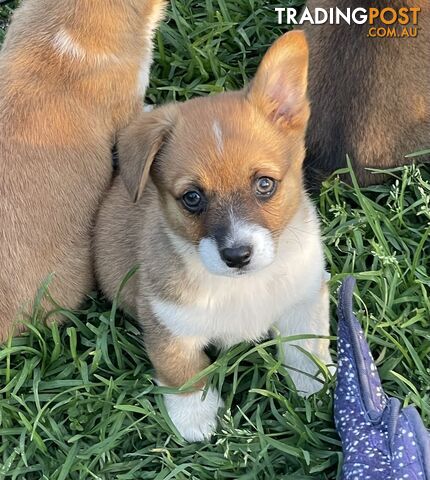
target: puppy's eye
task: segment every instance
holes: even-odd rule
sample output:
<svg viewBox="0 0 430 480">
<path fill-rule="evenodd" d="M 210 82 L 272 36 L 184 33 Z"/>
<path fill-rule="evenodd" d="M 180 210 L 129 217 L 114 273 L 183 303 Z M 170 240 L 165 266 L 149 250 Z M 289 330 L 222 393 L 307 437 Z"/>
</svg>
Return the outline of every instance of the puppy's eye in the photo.
<svg viewBox="0 0 430 480">
<path fill-rule="evenodd" d="M 189 212 L 194 213 L 200 213 L 204 210 L 205 197 L 200 191 L 196 190 L 190 190 L 185 193 L 182 197 L 182 202 L 184 206 Z"/>
<path fill-rule="evenodd" d="M 255 182 L 256 196 L 262 198 L 268 198 L 273 195 L 275 191 L 277 186 L 277 182 L 273 179 L 269 177 L 259 177 Z"/>
</svg>

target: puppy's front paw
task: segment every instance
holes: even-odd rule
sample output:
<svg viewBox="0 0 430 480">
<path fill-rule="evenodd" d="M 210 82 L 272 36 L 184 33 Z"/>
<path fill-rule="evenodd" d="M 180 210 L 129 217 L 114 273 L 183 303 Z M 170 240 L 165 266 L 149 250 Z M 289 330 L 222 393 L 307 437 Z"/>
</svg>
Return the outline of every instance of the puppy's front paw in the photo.
<svg viewBox="0 0 430 480">
<path fill-rule="evenodd" d="M 290 372 L 290 375 L 293 381 L 296 388 L 297 392 L 300 396 L 307 397 L 315 393 L 316 393 L 322 389 L 324 384 L 322 379 L 317 376 L 316 378 L 297 372 Z"/>
<path fill-rule="evenodd" d="M 323 388 L 325 379 L 321 372 L 312 376 L 302 373 L 294 371 L 290 371 L 290 375 L 295 385 L 297 391 L 300 396 L 307 397 L 318 392 Z M 336 370 L 335 366 L 328 366 L 327 368 L 332 376 L 335 374 Z"/>
<path fill-rule="evenodd" d="M 177 429 L 184 439 L 190 442 L 202 441 L 210 438 L 217 425 L 217 415 L 218 409 L 224 405 L 219 393 L 214 389 L 209 389 L 206 396 L 202 401 L 202 391 L 189 394 L 168 394 L 164 395 L 164 401 L 169 415 Z"/>
</svg>

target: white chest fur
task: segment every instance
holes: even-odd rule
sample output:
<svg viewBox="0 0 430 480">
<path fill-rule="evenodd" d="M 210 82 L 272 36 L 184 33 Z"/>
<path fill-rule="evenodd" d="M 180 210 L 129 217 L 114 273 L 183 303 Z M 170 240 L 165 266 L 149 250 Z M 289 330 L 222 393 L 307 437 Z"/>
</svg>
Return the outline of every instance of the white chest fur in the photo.
<svg viewBox="0 0 430 480">
<path fill-rule="evenodd" d="M 204 344 L 212 342 L 227 346 L 243 341 L 254 341 L 265 335 L 273 324 L 277 322 L 282 314 L 295 305 L 305 302 L 319 295 L 324 272 L 324 262 L 317 218 L 313 206 L 306 204 L 306 208 L 301 209 L 280 237 L 277 255 L 273 263 L 261 271 L 234 278 L 219 276 L 208 273 L 191 246 L 187 248 L 182 247 L 182 255 L 186 260 L 188 274 L 198 281 L 199 287 L 191 304 L 179 304 L 153 298 L 151 305 L 154 314 L 174 335 L 194 337 Z"/>
</svg>

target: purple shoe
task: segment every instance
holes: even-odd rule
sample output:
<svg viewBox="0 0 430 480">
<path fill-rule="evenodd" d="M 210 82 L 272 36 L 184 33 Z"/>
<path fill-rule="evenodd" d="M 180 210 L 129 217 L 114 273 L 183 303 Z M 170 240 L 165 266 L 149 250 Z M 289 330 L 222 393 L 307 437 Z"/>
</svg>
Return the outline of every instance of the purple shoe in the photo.
<svg viewBox="0 0 430 480">
<path fill-rule="evenodd" d="M 337 384 L 334 399 L 335 423 L 343 445 L 344 461 L 342 472 L 342 480 L 398 480 L 402 479 L 417 480 L 430 480 L 430 437 L 416 409 L 411 406 L 403 408 L 397 398 L 388 398 L 382 388 L 379 376 L 361 327 L 352 310 L 352 302 L 355 279 L 348 277 L 341 286 L 338 313 L 339 318 L 338 337 L 338 359 Z"/>
</svg>

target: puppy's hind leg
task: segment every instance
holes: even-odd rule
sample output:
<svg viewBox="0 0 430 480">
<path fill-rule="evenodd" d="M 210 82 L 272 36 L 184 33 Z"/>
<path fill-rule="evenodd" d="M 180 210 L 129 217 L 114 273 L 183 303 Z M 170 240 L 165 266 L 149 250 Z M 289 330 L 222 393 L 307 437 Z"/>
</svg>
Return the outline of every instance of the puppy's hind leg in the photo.
<svg viewBox="0 0 430 480">
<path fill-rule="evenodd" d="M 310 353 L 329 367 L 329 371 L 333 374 L 335 370 L 329 350 L 329 340 L 324 338 L 310 338 L 283 343 L 279 353 L 282 360 L 289 368 L 289 372 L 298 392 L 306 397 L 322 389 L 323 383 L 323 378 L 317 364 L 302 351 Z M 288 312 L 284 312 L 277 326 L 282 336 L 308 335 L 329 336 L 329 295 L 327 286 L 324 281 L 316 298 L 294 306 Z"/>
<path fill-rule="evenodd" d="M 157 328 L 156 331 L 145 331 L 145 341 L 148 354 L 156 371 L 157 380 L 160 385 L 179 388 L 209 365 L 209 360 L 203 351 L 203 345 L 200 338 L 192 337 L 172 337 L 165 329 Z M 198 389 L 189 393 L 173 394 L 164 394 L 164 400 L 167 411 L 177 429 L 184 439 L 190 442 L 208 440 L 216 428 L 218 409 L 223 406 L 223 402 L 218 392 L 214 389 L 210 388 L 203 399 L 203 391 L 206 379 L 202 379 L 193 386 Z"/>
</svg>

